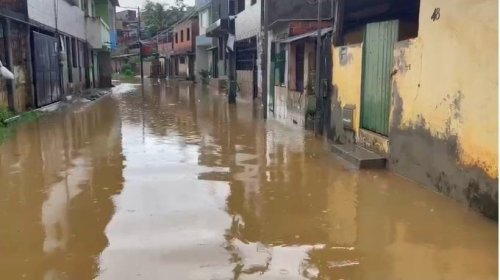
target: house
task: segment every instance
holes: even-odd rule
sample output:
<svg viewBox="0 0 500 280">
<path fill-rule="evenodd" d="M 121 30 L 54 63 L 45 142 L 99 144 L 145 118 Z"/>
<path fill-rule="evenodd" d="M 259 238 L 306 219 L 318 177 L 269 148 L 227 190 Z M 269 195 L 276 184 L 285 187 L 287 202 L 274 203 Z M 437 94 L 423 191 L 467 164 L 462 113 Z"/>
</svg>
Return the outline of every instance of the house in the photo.
<svg viewBox="0 0 500 280">
<path fill-rule="evenodd" d="M 47 7 L 47 0 L 27 0 L 27 9 L 29 22 L 31 26 L 33 56 L 32 67 L 35 92 L 34 97 L 36 107 L 41 107 L 60 100 L 63 95 L 70 95 L 92 86 L 111 86 L 111 68 L 108 49 L 112 47 L 111 35 L 114 31 L 114 7 L 118 5 L 118 0 L 87 0 L 83 1 L 65 0 L 57 1 Z M 49 56 L 41 50 L 49 49 Z"/>
<path fill-rule="evenodd" d="M 498 219 L 498 70 L 498 2 L 494 0 L 464 1 L 415 0 L 400 2 L 384 0 L 351 1 L 340 1 L 332 51 L 333 67 L 333 90 L 331 100 L 331 117 L 327 126 L 335 143 L 342 143 L 335 148 L 341 150 L 352 145 L 361 146 L 387 157 L 389 169 L 450 197 L 493 219 Z"/>
<path fill-rule="evenodd" d="M 195 74 L 198 78 L 200 72 L 203 71 L 213 72 L 213 63 L 212 56 L 213 38 L 207 37 L 206 35 L 206 31 L 209 26 L 211 22 L 211 10 L 212 0 L 196 0 L 195 7 L 198 13 L 199 25 L 199 34 L 196 38 L 196 53 Z"/>
<path fill-rule="evenodd" d="M 87 87 L 110 87 L 112 78 L 111 53 L 112 49 L 116 48 L 116 43 L 113 43 L 113 34 L 116 34 L 115 25 L 115 8 L 118 4 L 118 0 L 88 0 L 83 2 L 84 6 L 86 25 L 86 37 L 91 49 L 89 53 L 90 62 L 90 66 L 86 75 L 88 75 L 87 82 Z"/>
<path fill-rule="evenodd" d="M 262 45 L 261 26 L 261 0 L 239 0 L 236 4 L 235 33 L 236 64 L 237 80 L 240 90 L 240 97 L 251 100 L 261 96 L 262 90 L 262 71 L 261 66 L 262 48 L 258 47 Z"/>
<path fill-rule="evenodd" d="M 220 89 L 228 77 L 229 61 L 229 57 L 226 49 L 230 28 L 229 24 L 230 24 L 229 16 L 234 16 L 235 12 L 235 2 L 232 0 L 212 0 L 211 9 L 211 19 L 210 24 L 206 30 L 206 36 L 213 38 L 214 42 L 211 51 L 211 62 L 210 66 L 211 78 L 210 82 L 212 86 L 214 86 Z"/>
<path fill-rule="evenodd" d="M 114 7 L 119 4 L 117 0 L 86 0 L 82 1 L 66 0 L 57 1 L 35 0 L 24 0 L 20 1 L 0 0 L 0 28 L 3 34 L 0 49 L 0 59 L 15 73 L 15 80 L 10 82 L 0 81 L 0 105 L 7 105 L 13 112 L 20 112 L 45 106 L 61 100 L 64 95 L 69 95 L 87 88 L 98 86 L 111 86 L 110 64 L 109 55 L 110 49 L 114 47 L 113 39 L 114 29 Z"/>
<path fill-rule="evenodd" d="M 333 7 L 330 2 L 321 2 L 321 20 L 318 26 L 317 16 L 318 6 L 302 0 L 277 0 L 268 2 L 269 13 L 268 38 L 268 54 L 267 60 L 268 78 L 268 116 L 288 125 L 302 127 L 306 126 L 306 116 L 308 109 L 315 101 L 313 87 L 315 83 L 316 68 L 316 46 L 317 30 L 320 29 L 323 36 L 332 31 Z"/>
<path fill-rule="evenodd" d="M 174 43 L 173 48 L 174 70 L 175 76 L 179 76 L 194 80 L 195 74 L 195 64 L 196 36 L 198 36 L 198 13 L 194 13 L 189 15 L 175 25 L 173 29 Z"/>
<path fill-rule="evenodd" d="M 159 37 L 158 42 L 158 52 L 161 65 L 162 63 L 163 70 L 162 70 L 165 76 L 171 76 L 175 75 L 174 72 L 174 65 L 173 61 L 174 49 L 174 35 L 172 30 L 161 31 L 158 37 Z"/>
</svg>

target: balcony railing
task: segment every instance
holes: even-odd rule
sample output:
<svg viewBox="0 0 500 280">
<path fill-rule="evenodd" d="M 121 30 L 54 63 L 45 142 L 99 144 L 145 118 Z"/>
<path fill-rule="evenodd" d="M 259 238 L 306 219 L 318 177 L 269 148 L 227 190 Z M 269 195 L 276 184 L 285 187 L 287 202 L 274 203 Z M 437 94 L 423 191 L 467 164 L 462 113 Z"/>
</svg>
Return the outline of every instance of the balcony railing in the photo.
<svg viewBox="0 0 500 280">
<path fill-rule="evenodd" d="M 92 47 L 92 48 L 97 49 L 106 48 L 110 48 L 110 29 L 108 25 L 104 21 L 101 17 L 87 17 L 86 20 L 87 36 L 87 40 Z"/>
</svg>

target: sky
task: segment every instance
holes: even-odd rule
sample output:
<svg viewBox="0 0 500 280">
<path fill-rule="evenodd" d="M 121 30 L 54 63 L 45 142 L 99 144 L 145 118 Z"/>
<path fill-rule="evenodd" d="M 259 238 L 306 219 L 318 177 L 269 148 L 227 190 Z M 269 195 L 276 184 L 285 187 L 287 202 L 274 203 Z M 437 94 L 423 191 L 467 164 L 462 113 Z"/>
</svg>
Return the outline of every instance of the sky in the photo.
<svg viewBox="0 0 500 280">
<path fill-rule="evenodd" d="M 143 6 L 146 1 L 147 0 L 119 0 L 120 6 L 125 7 L 136 7 L 138 6 L 143 7 Z M 175 3 L 175 0 L 152 0 L 153 2 L 157 2 L 173 4 Z M 185 0 L 185 4 L 188 5 L 194 5 L 195 0 Z M 118 11 L 123 10 L 123 8 L 117 8 Z"/>
</svg>

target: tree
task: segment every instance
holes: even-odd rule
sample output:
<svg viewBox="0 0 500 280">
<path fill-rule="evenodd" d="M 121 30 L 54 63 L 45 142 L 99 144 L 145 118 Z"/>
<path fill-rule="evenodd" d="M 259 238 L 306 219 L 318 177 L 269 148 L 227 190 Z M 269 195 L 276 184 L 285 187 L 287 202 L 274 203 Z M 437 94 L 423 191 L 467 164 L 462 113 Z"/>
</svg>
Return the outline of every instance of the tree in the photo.
<svg viewBox="0 0 500 280">
<path fill-rule="evenodd" d="M 148 37 L 155 36 L 159 31 L 164 30 L 170 27 L 179 21 L 186 16 L 188 12 L 192 11 L 191 7 L 185 5 L 184 0 L 176 0 L 174 5 L 169 4 L 152 2 L 151 0 L 147 0 L 144 6 L 142 15 L 146 28 L 146 32 Z"/>
</svg>

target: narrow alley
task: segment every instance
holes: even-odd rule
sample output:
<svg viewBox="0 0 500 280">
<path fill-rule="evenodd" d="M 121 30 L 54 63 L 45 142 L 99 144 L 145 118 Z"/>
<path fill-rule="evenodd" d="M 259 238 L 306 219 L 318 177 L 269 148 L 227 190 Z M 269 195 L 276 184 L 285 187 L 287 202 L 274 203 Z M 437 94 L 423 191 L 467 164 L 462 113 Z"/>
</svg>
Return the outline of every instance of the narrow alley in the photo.
<svg viewBox="0 0 500 280">
<path fill-rule="evenodd" d="M 387 171 L 349 169 L 331 153 L 329 145 L 305 130 L 291 128 L 272 120 L 263 121 L 261 107 L 243 102 L 228 106 L 226 97 L 208 88 L 183 82 L 147 80 L 144 84 L 120 84 L 111 94 L 73 109 L 47 114 L 34 122 L 19 125 L 13 135 L 0 146 L 0 279 L 121 279 L 448 279 L 497 279 L 498 255 L 497 223 L 455 201 Z"/>
</svg>

